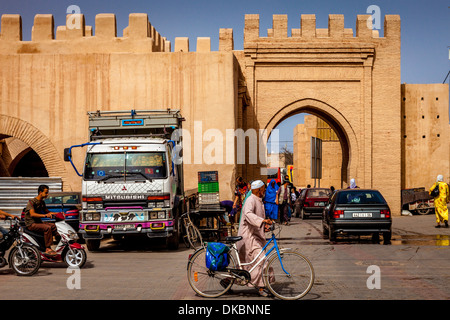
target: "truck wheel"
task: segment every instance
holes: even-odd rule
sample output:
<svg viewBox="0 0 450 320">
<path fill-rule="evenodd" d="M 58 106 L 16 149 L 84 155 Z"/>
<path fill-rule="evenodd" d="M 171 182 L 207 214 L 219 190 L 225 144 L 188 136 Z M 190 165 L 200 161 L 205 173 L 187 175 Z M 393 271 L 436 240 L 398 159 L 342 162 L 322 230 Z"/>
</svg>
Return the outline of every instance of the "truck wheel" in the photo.
<svg viewBox="0 0 450 320">
<path fill-rule="evenodd" d="M 100 246 L 100 239 L 86 239 L 86 245 L 89 251 L 95 251 L 99 250 Z"/>
<path fill-rule="evenodd" d="M 179 247 L 179 236 L 178 229 L 177 231 L 172 234 L 172 235 L 167 238 L 167 246 L 169 250 L 177 250 Z"/>
<path fill-rule="evenodd" d="M 174 231 L 173 231 L 172 235 L 168 237 L 166 241 L 167 247 L 170 250 L 177 250 L 179 247 L 180 234 L 179 229 L 180 226 L 179 219 L 175 219 Z"/>
</svg>

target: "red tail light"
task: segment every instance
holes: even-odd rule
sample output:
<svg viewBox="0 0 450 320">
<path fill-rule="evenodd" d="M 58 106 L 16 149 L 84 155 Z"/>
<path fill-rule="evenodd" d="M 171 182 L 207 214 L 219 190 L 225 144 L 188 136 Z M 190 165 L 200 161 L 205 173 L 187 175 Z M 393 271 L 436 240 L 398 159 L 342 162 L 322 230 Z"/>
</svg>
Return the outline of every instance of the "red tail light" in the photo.
<svg viewBox="0 0 450 320">
<path fill-rule="evenodd" d="M 333 218 L 343 218 L 344 215 L 344 211 L 342 210 L 334 210 L 333 213 Z"/>
<path fill-rule="evenodd" d="M 390 215 L 390 210 L 381 210 L 380 212 L 382 218 L 384 214 L 385 219 L 386 218 L 390 218 L 391 214 Z"/>
<path fill-rule="evenodd" d="M 82 200 L 84 202 L 101 202 L 103 201 L 102 197 L 83 197 Z"/>
<path fill-rule="evenodd" d="M 166 195 L 162 196 L 149 196 L 148 195 L 147 200 L 170 200 L 170 195 Z"/>
</svg>

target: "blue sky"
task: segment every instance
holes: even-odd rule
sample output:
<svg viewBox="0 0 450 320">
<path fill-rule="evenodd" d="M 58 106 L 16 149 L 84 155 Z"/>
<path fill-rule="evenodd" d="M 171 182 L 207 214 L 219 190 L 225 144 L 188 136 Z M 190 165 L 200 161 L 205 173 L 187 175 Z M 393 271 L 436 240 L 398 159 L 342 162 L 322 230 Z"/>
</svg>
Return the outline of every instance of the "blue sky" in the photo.
<svg viewBox="0 0 450 320">
<path fill-rule="evenodd" d="M 402 22 L 402 46 L 401 79 L 402 83 L 442 83 L 450 68 L 449 52 L 450 40 L 450 0 L 436 0 L 421 1 L 393 0 L 389 1 L 365 0 L 312 0 L 277 0 L 220 0 L 167 0 L 163 1 L 143 0 L 112 1 L 98 0 L 64 0 L 60 1 L 48 0 L 3 0 L 0 4 L 0 14 L 11 13 L 22 15 L 23 40 L 30 41 L 34 15 L 40 13 L 53 13 L 56 26 L 64 25 L 67 8 L 71 5 L 77 5 L 85 16 L 87 25 L 95 26 L 95 15 L 99 13 L 112 13 L 116 14 L 118 35 L 122 37 L 122 31 L 128 24 L 128 14 L 133 13 L 147 13 L 150 21 L 160 34 L 174 43 L 175 37 L 189 37 L 191 50 L 195 50 L 196 37 L 210 37 L 212 50 L 218 50 L 219 28 L 233 28 L 235 50 L 242 50 L 243 40 L 244 18 L 245 14 L 260 14 L 260 36 L 267 36 L 267 29 L 272 27 L 272 14 L 288 14 L 288 30 L 300 27 L 300 14 L 316 14 L 317 28 L 327 28 L 329 14 L 343 14 L 345 18 L 345 27 L 355 29 L 356 14 L 367 14 L 367 8 L 372 5 L 377 5 L 380 9 L 382 22 L 385 14 L 399 14 Z M 280 125 L 283 134 L 279 136 L 282 141 L 292 140 L 292 132 L 290 128 L 302 120 L 302 116 L 290 118 Z M 384 34 L 381 27 L 380 35 Z"/>
</svg>

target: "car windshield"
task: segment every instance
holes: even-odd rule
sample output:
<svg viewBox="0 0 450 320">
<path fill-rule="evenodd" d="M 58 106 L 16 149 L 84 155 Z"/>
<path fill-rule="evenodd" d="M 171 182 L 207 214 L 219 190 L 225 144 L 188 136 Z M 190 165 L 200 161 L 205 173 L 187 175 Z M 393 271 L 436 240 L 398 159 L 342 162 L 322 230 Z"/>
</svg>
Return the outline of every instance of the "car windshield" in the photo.
<svg viewBox="0 0 450 320">
<path fill-rule="evenodd" d="M 338 194 L 337 204 L 384 204 L 386 203 L 384 199 L 381 194 L 377 191 L 345 191 Z"/>
<path fill-rule="evenodd" d="M 326 189 L 310 189 L 312 190 L 308 190 L 307 197 L 310 198 L 314 198 L 329 197 L 330 193 L 330 190 Z"/>
<path fill-rule="evenodd" d="M 163 178 L 167 177 L 167 171 L 166 154 L 163 152 L 129 152 L 125 153 L 91 153 L 87 155 L 84 174 L 86 180 L 101 180 L 105 181 L 111 179 L 115 180 L 120 179 L 129 179 L 138 180 Z"/>
<path fill-rule="evenodd" d="M 62 195 L 54 196 L 50 195 L 49 197 L 44 200 L 47 205 L 58 204 L 79 204 L 80 202 L 79 195 L 77 194 L 75 195 Z"/>
<path fill-rule="evenodd" d="M 268 169 L 267 172 L 267 178 L 270 179 L 277 179 L 278 177 L 278 169 L 275 169 L 271 168 L 273 169 Z"/>
</svg>

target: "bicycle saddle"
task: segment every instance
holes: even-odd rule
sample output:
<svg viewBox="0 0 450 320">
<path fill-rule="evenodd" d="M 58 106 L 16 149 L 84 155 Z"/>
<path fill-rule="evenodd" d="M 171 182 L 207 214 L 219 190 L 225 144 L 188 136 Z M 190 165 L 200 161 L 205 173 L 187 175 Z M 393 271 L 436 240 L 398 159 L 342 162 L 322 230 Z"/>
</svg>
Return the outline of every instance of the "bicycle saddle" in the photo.
<svg viewBox="0 0 450 320">
<path fill-rule="evenodd" d="M 236 242 L 241 240 L 242 238 L 242 236 L 229 236 L 231 237 L 226 237 L 225 240 L 227 242 Z"/>
</svg>

